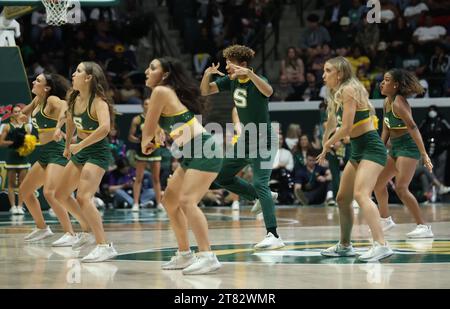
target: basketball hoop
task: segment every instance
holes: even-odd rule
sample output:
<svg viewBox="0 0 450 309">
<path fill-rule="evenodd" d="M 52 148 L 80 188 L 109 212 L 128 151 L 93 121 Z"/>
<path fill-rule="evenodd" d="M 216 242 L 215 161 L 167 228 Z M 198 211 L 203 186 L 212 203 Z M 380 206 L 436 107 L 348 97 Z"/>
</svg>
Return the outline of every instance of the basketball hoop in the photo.
<svg viewBox="0 0 450 309">
<path fill-rule="evenodd" d="M 63 25 L 67 23 L 68 0 L 41 0 L 45 7 L 46 11 L 46 20 L 47 24 L 55 26 L 59 26 Z"/>
</svg>

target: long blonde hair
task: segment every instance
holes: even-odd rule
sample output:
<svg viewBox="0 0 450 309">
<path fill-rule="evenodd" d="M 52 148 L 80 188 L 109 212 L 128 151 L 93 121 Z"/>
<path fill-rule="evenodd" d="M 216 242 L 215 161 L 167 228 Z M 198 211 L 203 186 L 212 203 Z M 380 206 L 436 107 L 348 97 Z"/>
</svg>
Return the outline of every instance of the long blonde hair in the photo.
<svg viewBox="0 0 450 309">
<path fill-rule="evenodd" d="M 366 102 L 370 111 L 371 115 L 375 115 L 375 110 L 373 106 L 369 100 L 369 95 L 366 89 L 363 84 L 359 81 L 353 72 L 352 67 L 350 63 L 346 58 L 340 56 L 330 59 L 326 62 L 334 67 L 337 71 L 340 78 L 340 84 L 336 90 L 329 89 L 327 86 L 327 101 L 328 105 L 327 109 L 328 113 L 328 117 L 336 117 L 336 111 L 343 105 L 342 96 L 343 91 L 348 85 L 354 89 L 355 93 L 354 99 L 359 102 Z"/>
</svg>

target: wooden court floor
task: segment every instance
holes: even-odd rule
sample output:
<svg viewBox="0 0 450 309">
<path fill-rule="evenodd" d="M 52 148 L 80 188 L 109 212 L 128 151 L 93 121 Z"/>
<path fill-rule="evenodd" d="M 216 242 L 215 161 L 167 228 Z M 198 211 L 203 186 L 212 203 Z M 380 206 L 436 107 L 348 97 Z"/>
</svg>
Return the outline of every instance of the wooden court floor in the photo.
<svg viewBox="0 0 450 309">
<path fill-rule="evenodd" d="M 405 235 L 415 227 L 406 209 L 399 205 L 391 207 L 392 215 L 398 225 L 386 235 L 396 254 L 378 263 L 363 264 L 352 258 L 327 259 L 320 256 L 320 250 L 334 244 L 339 239 L 338 212 L 337 207 L 277 207 L 279 233 L 286 244 L 284 249 L 269 251 L 255 251 L 251 246 L 263 239 L 265 232 L 263 221 L 251 214 L 248 207 L 243 207 L 238 211 L 233 211 L 228 207 L 203 208 L 209 222 L 212 247 L 223 265 L 222 269 L 216 274 L 197 276 L 183 276 L 180 271 L 161 271 L 160 266 L 162 261 L 167 261 L 176 250 L 176 242 L 165 214 L 146 209 L 135 215 L 129 210 L 107 210 L 103 214 L 108 239 L 113 242 L 119 254 L 113 261 L 96 264 L 81 264 L 78 260 L 92 248 L 87 248 L 78 253 L 68 248 L 53 248 L 49 245 L 61 234 L 61 229 L 55 218 L 46 213 L 46 220 L 55 233 L 54 237 L 35 244 L 25 244 L 22 237 L 34 228 L 31 216 L 14 217 L 7 213 L 0 213 L 0 288 L 67 288 L 71 289 L 98 288 L 193 289 L 282 289 L 322 288 L 450 288 L 450 204 L 432 204 L 421 206 L 426 218 L 431 223 L 435 238 L 423 240 L 408 240 Z M 357 209 L 355 215 L 354 244 L 360 252 L 368 249 L 370 236 L 367 225 L 362 222 L 361 212 Z M 193 247 L 195 242 L 191 233 Z"/>
</svg>

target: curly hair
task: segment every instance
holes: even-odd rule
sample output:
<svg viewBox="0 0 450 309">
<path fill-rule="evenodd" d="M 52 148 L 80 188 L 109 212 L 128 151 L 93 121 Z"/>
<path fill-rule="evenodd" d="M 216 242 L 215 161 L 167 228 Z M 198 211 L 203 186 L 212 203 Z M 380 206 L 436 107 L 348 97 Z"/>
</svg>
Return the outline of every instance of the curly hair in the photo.
<svg viewBox="0 0 450 309">
<path fill-rule="evenodd" d="M 415 74 L 411 72 L 401 69 L 393 69 L 387 72 L 393 77 L 394 82 L 398 83 L 398 94 L 402 95 L 402 96 L 406 97 L 410 96 L 414 94 L 423 94 L 425 91 Z"/>
<path fill-rule="evenodd" d="M 232 60 L 230 59 L 236 60 L 239 62 L 245 62 L 249 63 L 254 57 L 255 55 L 255 51 L 250 48 L 246 46 L 240 45 L 232 45 L 223 50 L 223 55 L 225 59 L 227 59 Z"/>
</svg>

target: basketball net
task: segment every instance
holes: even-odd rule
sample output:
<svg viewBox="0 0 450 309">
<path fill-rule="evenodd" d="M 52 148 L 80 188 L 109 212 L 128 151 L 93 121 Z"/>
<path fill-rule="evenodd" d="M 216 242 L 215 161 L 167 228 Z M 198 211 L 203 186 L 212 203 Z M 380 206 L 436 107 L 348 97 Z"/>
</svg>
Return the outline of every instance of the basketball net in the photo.
<svg viewBox="0 0 450 309">
<path fill-rule="evenodd" d="M 67 23 L 68 0 L 42 0 L 40 1 L 44 4 L 46 11 L 46 23 L 50 25 L 56 26 L 60 26 Z"/>
</svg>

